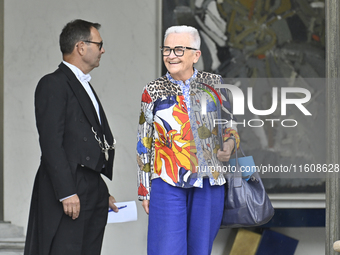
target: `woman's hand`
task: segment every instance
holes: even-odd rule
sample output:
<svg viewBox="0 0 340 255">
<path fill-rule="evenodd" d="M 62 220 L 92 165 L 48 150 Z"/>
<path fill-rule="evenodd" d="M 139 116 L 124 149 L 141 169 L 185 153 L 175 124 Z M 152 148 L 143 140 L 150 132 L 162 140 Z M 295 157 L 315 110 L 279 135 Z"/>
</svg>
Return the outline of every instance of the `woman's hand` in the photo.
<svg viewBox="0 0 340 255">
<path fill-rule="evenodd" d="M 223 151 L 222 151 L 219 149 L 217 153 L 217 157 L 219 161 L 224 162 L 225 162 L 229 161 L 231 154 L 234 148 L 234 141 L 231 139 L 229 139 L 229 140 L 223 143 Z"/>
</svg>

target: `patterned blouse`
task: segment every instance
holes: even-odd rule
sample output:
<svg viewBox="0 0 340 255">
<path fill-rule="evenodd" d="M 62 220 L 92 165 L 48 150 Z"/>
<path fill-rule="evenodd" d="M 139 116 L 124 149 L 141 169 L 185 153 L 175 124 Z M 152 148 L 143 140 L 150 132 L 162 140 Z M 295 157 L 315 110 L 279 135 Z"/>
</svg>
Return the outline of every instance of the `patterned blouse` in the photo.
<svg viewBox="0 0 340 255">
<path fill-rule="evenodd" d="M 137 139 L 138 189 L 138 196 L 139 200 L 150 200 L 151 180 L 155 178 L 161 178 L 170 185 L 184 188 L 203 187 L 203 178 L 209 178 L 211 185 L 223 185 L 226 181 L 224 176 L 223 165 L 217 158 L 216 154 L 222 143 L 232 135 L 236 138 L 237 148 L 240 142 L 236 127 L 231 125 L 231 120 L 235 120 L 231 112 L 228 92 L 224 89 L 214 89 L 214 85 L 222 83 L 221 76 L 196 70 L 193 76 L 185 82 L 172 79 L 169 73 L 147 84 L 143 89 Z M 217 119 L 223 119 L 224 121 L 213 121 Z M 226 123 L 222 125 L 216 125 L 221 122 Z M 222 105 L 218 99 L 222 99 Z"/>
</svg>

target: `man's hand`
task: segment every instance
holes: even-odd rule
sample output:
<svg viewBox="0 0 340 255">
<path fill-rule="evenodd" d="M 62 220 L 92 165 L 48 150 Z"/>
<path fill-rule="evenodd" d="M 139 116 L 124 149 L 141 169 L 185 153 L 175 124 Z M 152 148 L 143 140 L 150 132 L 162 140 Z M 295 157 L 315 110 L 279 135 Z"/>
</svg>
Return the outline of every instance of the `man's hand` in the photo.
<svg viewBox="0 0 340 255">
<path fill-rule="evenodd" d="M 149 214 L 149 205 L 150 201 L 148 200 L 143 200 L 142 202 L 142 206 L 147 214 Z"/>
<path fill-rule="evenodd" d="M 223 151 L 222 151 L 219 149 L 217 153 L 217 157 L 219 161 L 225 162 L 229 161 L 231 154 L 234 148 L 234 141 L 231 139 L 227 140 L 229 141 L 223 143 Z"/>
<path fill-rule="evenodd" d="M 70 216 L 74 220 L 78 218 L 80 213 L 80 201 L 78 195 L 73 195 L 73 196 L 66 199 L 62 201 L 64 211 L 66 215 Z"/>
<path fill-rule="evenodd" d="M 117 206 L 115 205 L 116 201 L 114 197 L 110 195 L 109 198 L 109 206 L 114 212 L 118 212 L 119 210 Z"/>
</svg>

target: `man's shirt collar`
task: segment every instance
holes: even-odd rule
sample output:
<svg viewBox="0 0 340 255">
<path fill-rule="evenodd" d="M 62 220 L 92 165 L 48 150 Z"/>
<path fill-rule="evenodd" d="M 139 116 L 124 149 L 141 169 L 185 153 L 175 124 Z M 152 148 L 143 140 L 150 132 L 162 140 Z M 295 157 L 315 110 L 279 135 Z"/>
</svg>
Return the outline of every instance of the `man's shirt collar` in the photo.
<svg viewBox="0 0 340 255">
<path fill-rule="evenodd" d="M 65 61 L 63 61 L 64 64 L 70 68 L 72 72 L 73 72 L 80 82 L 90 82 L 91 78 L 90 74 L 85 74 L 77 67 L 76 66 L 69 63 Z"/>
</svg>

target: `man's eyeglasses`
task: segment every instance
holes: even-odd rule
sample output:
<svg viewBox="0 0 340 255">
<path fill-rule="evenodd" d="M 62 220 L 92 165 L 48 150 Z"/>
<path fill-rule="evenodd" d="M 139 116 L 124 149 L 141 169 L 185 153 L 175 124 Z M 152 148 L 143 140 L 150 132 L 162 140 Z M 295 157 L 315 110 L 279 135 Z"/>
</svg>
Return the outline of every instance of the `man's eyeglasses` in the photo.
<svg viewBox="0 0 340 255">
<path fill-rule="evenodd" d="M 184 55 L 184 51 L 187 49 L 192 50 L 197 50 L 199 49 L 191 48 L 192 47 L 177 46 L 173 48 L 171 48 L 167 46 L 163 46 L 161 47 L 162 55 L 165 56 L 169 56 L 171 53 L 172 50 L 176 56 L 179 57 L 180 57 Z"/>
<path fill-rule="evenodd" d="M 101 50 L 103 45 L 103 41 L 99 42 L 88 41 L 84 41 L 84 42 L 89 43 L 93 43 L 98 45 L 99 46 L 99 50 Z"/>
</svg>

